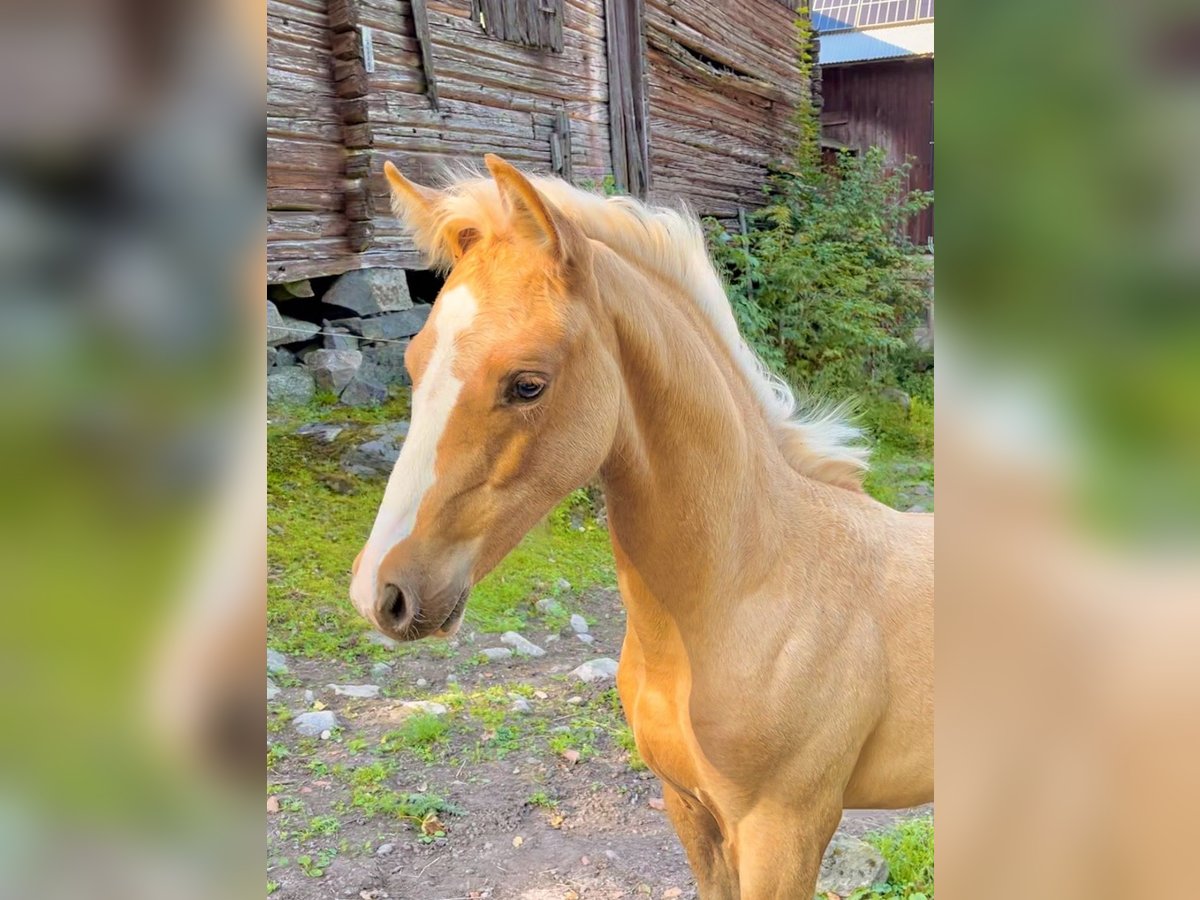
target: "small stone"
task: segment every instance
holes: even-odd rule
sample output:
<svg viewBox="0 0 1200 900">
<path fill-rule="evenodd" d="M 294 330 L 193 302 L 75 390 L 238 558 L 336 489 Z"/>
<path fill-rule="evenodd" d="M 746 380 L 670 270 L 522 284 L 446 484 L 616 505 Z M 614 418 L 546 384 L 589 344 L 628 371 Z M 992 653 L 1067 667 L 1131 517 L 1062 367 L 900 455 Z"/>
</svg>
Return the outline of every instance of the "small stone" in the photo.
<svg viewBox="0 0 1200 900">
<path fill-rule="evenodd" d="M 535 698 L 542 700 L 546 700 L 549 696 L 546 692 L 541 690 L 534 691 Z"/>
<path fill-rule="evenodd" d="M 542 615 L 551 615 L 556 614 L 562 611 L 562 606 L 555 599 L 547 597 L 538 600 L 535 604 L 538 613 Z"/>
<path fill-rule="evenodd" d="M 327 325 L 324 335 L 324 348 L 332 350 L 357 350 L 359 342 L 356 336 L 349 334 L 345 329 L 335 329 Z"/>
<path fill-rule="evenodd" d="M 322 302 L 348 309 L 360 315 L 368 315 L 410 309 L 413 305 L 404 269 L 379 267 L 356 270 L 340 275 L 322 297 Z"/>
<path fill-rule="evenodd" d="M 364 355 L 358 350 L 317 349 L 306 357 L 306 364 L 312 372 L 317 385 L 335 393 L 342 391 L 355 377 L 362 365 Z"/>
<path fill-rule="evenodd" d="M 593 644 L 594 638 L 591 634 L 585 633 L 580 633 L 575 635 L 578 640 L 588 645 Z"/>
<path fill-rule="evenodd" d="M 500 638 L 503 643 L 513 647 L 516 654 L 524 656 L 535 657 L 545 656 L 546 650 L 529 641 L 518 633 L 513 631 L 509 631 L 504 633 Z"/>
<path fill-rule="evenodd" d="M 272 680 L 268 677 L 267 682 L 267 700 L 269 701 L 274 699 L 282 691 L 278 686 L 274 684 Z"/>
<path fill-rule="evenodd" d="M 330 731 L 338 726 L 336 714 L 329 710 L 304 712 L 293 719 L 294 728 L 302 735 L 310 737 L 319 737 L 323 732 Z"/>
<path fill-rule="evenodd" d="M 565 579 L 560 577 L 555 581 L 555 588 L 561 592 L 566 592 L 571 590 L 571 583 Z"/>
<path fill-rule="evenodd" d="M 372 406 L 378 406 L 388 399 L 388 392 L 386 387 L 374 381 L 364 378 L 361 374 L 355 376 L 342 391 L 340 398 L 340 402 L 346 405 L 359 407 Z"/>
<path fill-rule="evenodd" d="M 369 477 L 375 475 L 389 475 L 394 467 L 401 451 L 395 444 L 381 440 L 370 440 L 356 446 L 345 453 L 342 458 L 342 467 L 346 472 L 363 477 Z"/>
<path fill-rule="evenodd" d="M 273 300 L 285 300 L 296 298 L 314 298 L 314 292 L 309 279 L 295 281 L 270 285 L 268 289 L 269 297 Z"/>
<path fill-rule="evenodd" d="M 378 662 L 372 665 L 371 671 L 372 677 L 378 680 L 383 680 L 389 678 L 393 673 L 393 667 L 389 664 L 385 662 Z"/>
<path fill-rule="evenodd" d="M 915 496 L 926 497 L 932 496 L 933 492 L 930 486 L 924 483 L 919 483 L 911 488 L 910 493 Z"/>
<path fill-rule="evenodd" d="M 533 712 L 532 706 L 523 698 L 519 698 L 514 700 L 510 708 L 512 712 L 523 714 L 528 714 Z"/>
<path fill-rule="evenodd" d="M 422 688 L 427 687 L 429 683 L 425 678 L 421 677 L 416 680 L 415 685 Z"/>
<path fill-rule="evenodd" d="M 682 889 L 676 887 L 665 889 L 662 895 L 663 900 L 673 900 L 682 896 Z"/>
<path fill-rule="evenodd" d="M 303 694 L 306 704 L 310 704 L 314 703 L 315 699 L 315 693 L 310 689 L 306 689 Z"/>
<path fill-rule="evenodd" d="M 337 695 L 347 697 L 359 699 L 372 699 L 378 697 L 381 689 L 380 686 L 372 684 L 353 684 L 345 685 L 329 684 L 326 686 Z"/>
<path fill-rule="evenodd" d="M 618 665 L 616 661 L 610 658 L 600 658 L 584 662 L 570 673 L 583 681 L 588 683 L 615 679 Z"/>
<path fill-rule="evenodd" d="M 445 705 L 431 701 L 421 700 L 415 701 L 406 701 L 401 704 L 402 709 L 411 711 L 415 713 L 423 713 L 438 716 L 445 715 L 448 710 Z"/>
<path fill-rule="evenodd" d="M 924 513 L 928 512 L 927 507 L 922 504 L 914 504 L 906 509 L 907 512 Z"/>
<path fill-rule="evenodd" d="M 299 366 L 273 369 L 267 376 L 267 403 L 272 404 L 284 404 L 303 405 L 312 401 L 315 395 L 315 383 L 311 374 Z"/>
<path fill-rule="evenodd" d="M 388 636 L 376 631 L 368 632 L 367 642 L 390 649 L 395 649 L 399 647 L 399 642 Z"/>
<path fill-rule="evenodd" d="M 382 857 L 390 855 L 394 852 L 395 848 L 392 843 L 384 843 L 379 846 L 376 851 L 376 855 Z"/>
<path fill-rule="evenodd" d="M 298 436 L 308 437 L 323 443 L 332 443 L 344 430 L 343 426 L 324 423 L 311 423 L 302 426 L 294 432 Z"/>
<path fill-rule="evenodd" d="M 581 705 L 583 702 L 583 697 L 576 695 L 568 698 L 566 702 L 571 705 Z"/>
<path fill-rule="evenodd" d="M 585 618 L 579 614 L 573 614 L 570 619 L 571 628 L 578 634 L 587 634 L 589 631 L 589 627 Z"/>
<path fill-rule="evenodd" d="M 851 895 L 857 890 L 886 882 L 888 875 L 888 866 L 882 855 L 871 845 L 857 838 L 846 836 L 837 836 L 827 846 L 822 860 L 817 887 L 818 894 L 833 893 L 843 896 Z"/>
<path fill-rule="evenodd" d="M 615 861 L 619 859 L 619 855 L 614 851 L 610 849 L 606 849 L 604 852 L 605 857 L 610 861 Z"/>
<path fill-rule="evenodd" d="M 447 684 L 457 684 L 459 680 L 457 675 L 453 673 L 446 674 L 445 680 Z"/>
<path fill-rule="evenodd" d="M 571 732 L 571 727 L 566 725 L 559 726 L 555 726 L 550 729 L 552 733 L 562 734 Z"/>
<path fill-rule="evenodd" d="M 273 302 L 267 300 L 267 346 L 276 346 L 306 341 L 310 339 L 319 332 L 321 328 L 317 324 L 283 316 Z"/>
<path fill-rule="evenodd" d="M 286 659 L 283 654 L 273 649 L 268 648 L 266 652 L 267 656 L 267 671 L 272 674 L 283 674 L 289 671 Z"/>
<path fill-rule="evenodd" d="M 508 648 L 487 648 L 481 651 L 481 654 L 490 661 L 498 661 L 510 658 L 513 654 L 512 650 Z"/>
<path fill-rule="evenodd" d="M 424 325 L 428 317 L 431 307 L 427 305 L 416 305 L 410 309 L 394 312 L 389 312 L 361 319 L 361 336 L 367 341 L 384 341 L 404 339 L 417 334 Z"/>
</svg>

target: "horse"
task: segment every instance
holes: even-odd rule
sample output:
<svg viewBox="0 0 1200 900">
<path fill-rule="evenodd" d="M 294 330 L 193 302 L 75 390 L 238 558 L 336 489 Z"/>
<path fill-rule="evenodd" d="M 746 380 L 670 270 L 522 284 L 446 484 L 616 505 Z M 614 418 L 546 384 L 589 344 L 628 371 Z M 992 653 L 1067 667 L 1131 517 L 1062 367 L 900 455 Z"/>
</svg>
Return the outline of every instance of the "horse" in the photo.
<svg viewBox="0 0 1200 900">
<path fill-rule="evenodd" d="M 353 563 L 349 595 L 358 611 L 381 632 L 401 641 L 454 634 L 462 621 L 470 590 L 568 493 L 598 479 L 605 496 L 619 591 L 628 616 L 616 685 L 640 755 L 663 784 L 665 808 L 687 854 L 702 900 L 812 898 L 822 856 L 845 808 L 903 808 L 933 799 L 933 528 L 931 515 L 898 512 L 870 498 L 861 487 L 867 463 L 857 432 L 835 412 L 801 412 L 790 388 L 771 375 L 742 338 L 697 220 L 685 210 L 657 208 L 628 197 L 603 198 L 551 177 L 527 176 L 496 155 L 486 156 L 487 175 L 459 175 L 439 189 L 418 185 L 384 163 L 394 209 L 432 265 L 449 272 L 426 325 L 405 350 L 413 389 L 411 426 L 366 542 Z"/>
</svg>

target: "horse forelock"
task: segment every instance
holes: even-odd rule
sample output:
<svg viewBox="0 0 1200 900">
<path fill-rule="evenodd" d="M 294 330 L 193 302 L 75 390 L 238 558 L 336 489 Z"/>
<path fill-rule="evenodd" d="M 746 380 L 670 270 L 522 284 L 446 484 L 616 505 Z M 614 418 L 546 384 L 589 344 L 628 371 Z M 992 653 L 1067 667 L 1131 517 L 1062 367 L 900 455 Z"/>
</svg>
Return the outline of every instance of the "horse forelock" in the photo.
<svg viewBox="0 0 1200 900">
<path fill-rule="evenodd" d="M 851 489 L 860 489 L 868 464 L 868 450 L 858 444 L 862 431 L 850 422 L 844 407 L 799 403 L 791 387 L 769 370 L 740 334 L 726 291 L 708 253 L 700 220 L 684 205 L 674 209 L 650 205 L 629 197 L 601 197 L 554 177 L 530 176 L 530 181 L 547 200 L 588 237 L 603 244 L 624 259 L 674 284 L 703 311 L 756 397 L 777 436 L 779 446 L 793 468 L 809 477 Z M 481 239 L 504 237 L 510 232 L 510 215 L 493 178 L 462 170 L 448 174 L 433 216 L 416 225 L 414 239 L 434 267 L 448 270 L 453 264 L 460 234 L 473 231 Z"/>
</svg>

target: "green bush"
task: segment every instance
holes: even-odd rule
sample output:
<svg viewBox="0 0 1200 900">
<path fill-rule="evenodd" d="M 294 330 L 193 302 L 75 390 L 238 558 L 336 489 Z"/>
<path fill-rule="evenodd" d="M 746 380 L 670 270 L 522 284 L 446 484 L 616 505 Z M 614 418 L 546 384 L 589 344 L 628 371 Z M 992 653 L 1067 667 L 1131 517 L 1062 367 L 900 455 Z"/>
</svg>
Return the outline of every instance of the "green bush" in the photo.
<svg viewBox="0 0 1200 900">
<path fill-rule="evenodd" d="M 906 190 L 908 166 L 888 167 L 883 151 L 874 147 L 861 157 L 842 153 L 834 169 L 803 161 L 810 154 L 802 153 L 794 166 L 771 177 L 767 206 L 753 214 L 747 234 L 732 235 L 713 220 L 707 221 L 713 257 L 725 282 L 741 331 L 771 368 L 814 393 L 838 397 L 860 392 L 867 383 L 900 384 L 904 373 L 921 365 L 905 340 L 919 322 L 924 303 L 924 287 L 904 230 L 908 219 L 931 202 L 930 194 Z"/>
</svg>

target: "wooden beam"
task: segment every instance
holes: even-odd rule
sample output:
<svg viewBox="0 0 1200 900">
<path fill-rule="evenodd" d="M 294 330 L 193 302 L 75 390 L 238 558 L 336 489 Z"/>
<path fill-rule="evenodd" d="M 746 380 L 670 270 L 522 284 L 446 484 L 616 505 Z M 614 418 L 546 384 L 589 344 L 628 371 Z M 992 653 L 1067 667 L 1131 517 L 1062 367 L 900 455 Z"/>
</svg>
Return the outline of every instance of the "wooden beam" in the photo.
<svg viewBox="0 0 1200 900">
<path fill-rule="evenodd" d="M 411 0 L 411 8 L 426 81 L 426 93 L 429 99 L 431 107 L 435 110 L 439 110 L 439 104 L 437 90 L 437 84 L 434 70 L 433 51 L 427 7 L 425 0 Z"/>
</svg>

